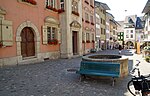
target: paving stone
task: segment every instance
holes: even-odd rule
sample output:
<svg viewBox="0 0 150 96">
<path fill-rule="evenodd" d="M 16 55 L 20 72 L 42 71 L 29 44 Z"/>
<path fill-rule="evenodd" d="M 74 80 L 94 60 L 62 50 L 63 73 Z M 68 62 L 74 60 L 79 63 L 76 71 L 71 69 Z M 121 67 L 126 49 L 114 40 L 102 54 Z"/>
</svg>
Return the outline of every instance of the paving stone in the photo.
<svg viewBox="0 0 150 96">
<path fill-rule="evenodd" d="M 131 79 L 130 75 L 124 78 L 118 79 L 114 87 L 111 86 L 111 80 L 107 80 L 103 79 L 104 80 L 98 79 L 88 78 L 81 82 L 79 80 L 80 75 L 75 73 L 74 71 L 79 69 L 80 63 L 82 59 L 81 57 L 76 57 L 78 58 L 68 59 L 64 59 L 50 60 L 43 62 L 34 64 L 15 66 L 0 68 L 0 92 L 1 96 L 132 96 L 127 90 L 127 82 Z M 140 66 L 142 74 L 145 74 L 150 73 L 148 69 L 149 69 L 150 64 L 146 63 L 142 57 L 142 55 L 133 54 L 135 50 L 122 50 L 121 56 L 122 54 L 128 58 L 129 58 L 129 70 L 131 70 L 134 65 L 135 61 L 137 58 L 141 60 L 141 64 Z M 118 50 L 106 50 L 95 53 L 93 54 L 118 54 Z"/>
</svg>

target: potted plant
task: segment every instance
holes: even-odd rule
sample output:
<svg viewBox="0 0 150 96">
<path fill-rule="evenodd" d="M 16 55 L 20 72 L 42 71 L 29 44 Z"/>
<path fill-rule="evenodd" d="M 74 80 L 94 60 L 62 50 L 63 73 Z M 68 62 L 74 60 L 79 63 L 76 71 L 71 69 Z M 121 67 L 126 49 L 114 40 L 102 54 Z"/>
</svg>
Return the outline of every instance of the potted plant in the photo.
<svg viewBox="0 0 150 96">
<path fill-rule="evenodd" d="M 149 64 L 150 62 L 150 56 L 146 56 L 145 59 Z"/>
<path fill-rule="evenodd" d="M 53 45 L 57 45 L 58 44 L 58 40 L 56 39 L 49 39 L 48 42 L 48 44 Z"/>
<path fill-rule="evenodd" d="M 87 40 L 86 43 L 90 43 L 90 40 Z"/>
</svg>

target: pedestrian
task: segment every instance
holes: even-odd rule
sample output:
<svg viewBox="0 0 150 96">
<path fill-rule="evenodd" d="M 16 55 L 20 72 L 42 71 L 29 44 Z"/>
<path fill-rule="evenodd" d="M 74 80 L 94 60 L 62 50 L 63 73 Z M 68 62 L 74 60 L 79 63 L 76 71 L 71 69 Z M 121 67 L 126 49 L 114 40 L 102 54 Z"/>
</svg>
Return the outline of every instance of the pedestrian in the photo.
<svg viewBox="0 0 150 96">
<path fill-rule="evenodd" d="M 119 54 L 121 54 L 122 47 L 123 46 L 119 45 Z"/>
</svg>

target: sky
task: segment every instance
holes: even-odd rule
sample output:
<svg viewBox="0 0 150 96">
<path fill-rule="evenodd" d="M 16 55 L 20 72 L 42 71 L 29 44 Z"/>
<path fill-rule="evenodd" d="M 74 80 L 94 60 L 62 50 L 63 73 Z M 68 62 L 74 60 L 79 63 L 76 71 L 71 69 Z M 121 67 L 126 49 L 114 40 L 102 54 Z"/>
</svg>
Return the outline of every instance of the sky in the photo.
<svg viewBox="0 0 150 96">
<path fill-rule="evenodd" d="M 125 18 L 125 16 L 133 15 L 142 16 L 145 14 L 142 14 L 142 12 L 148 0 L 95 0 L 101 2 L 102 2 L 107 4 L 111 10 L 107 11 L 113 15 L 116 21 L 123 21 Z"/>
</svg>

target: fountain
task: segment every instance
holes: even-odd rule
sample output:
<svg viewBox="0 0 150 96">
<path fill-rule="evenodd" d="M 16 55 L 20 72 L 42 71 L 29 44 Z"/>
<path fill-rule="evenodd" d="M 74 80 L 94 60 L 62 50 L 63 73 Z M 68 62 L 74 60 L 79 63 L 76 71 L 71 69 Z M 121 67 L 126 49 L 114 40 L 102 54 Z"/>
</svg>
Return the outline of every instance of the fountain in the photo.
<svg viewBox="0 0 150 96">
<path fill-rule="evenodd" d="M 124 77 L 128 75 L 128 58 L 124 57 L 125 56 L 115 55 L 104 55 L 94 54 L 92 55 L 84 56 L 82 57 L 82 61 L 97 62 L 116 62 L 120 64 L 120 77 Z"/>
</svg>

